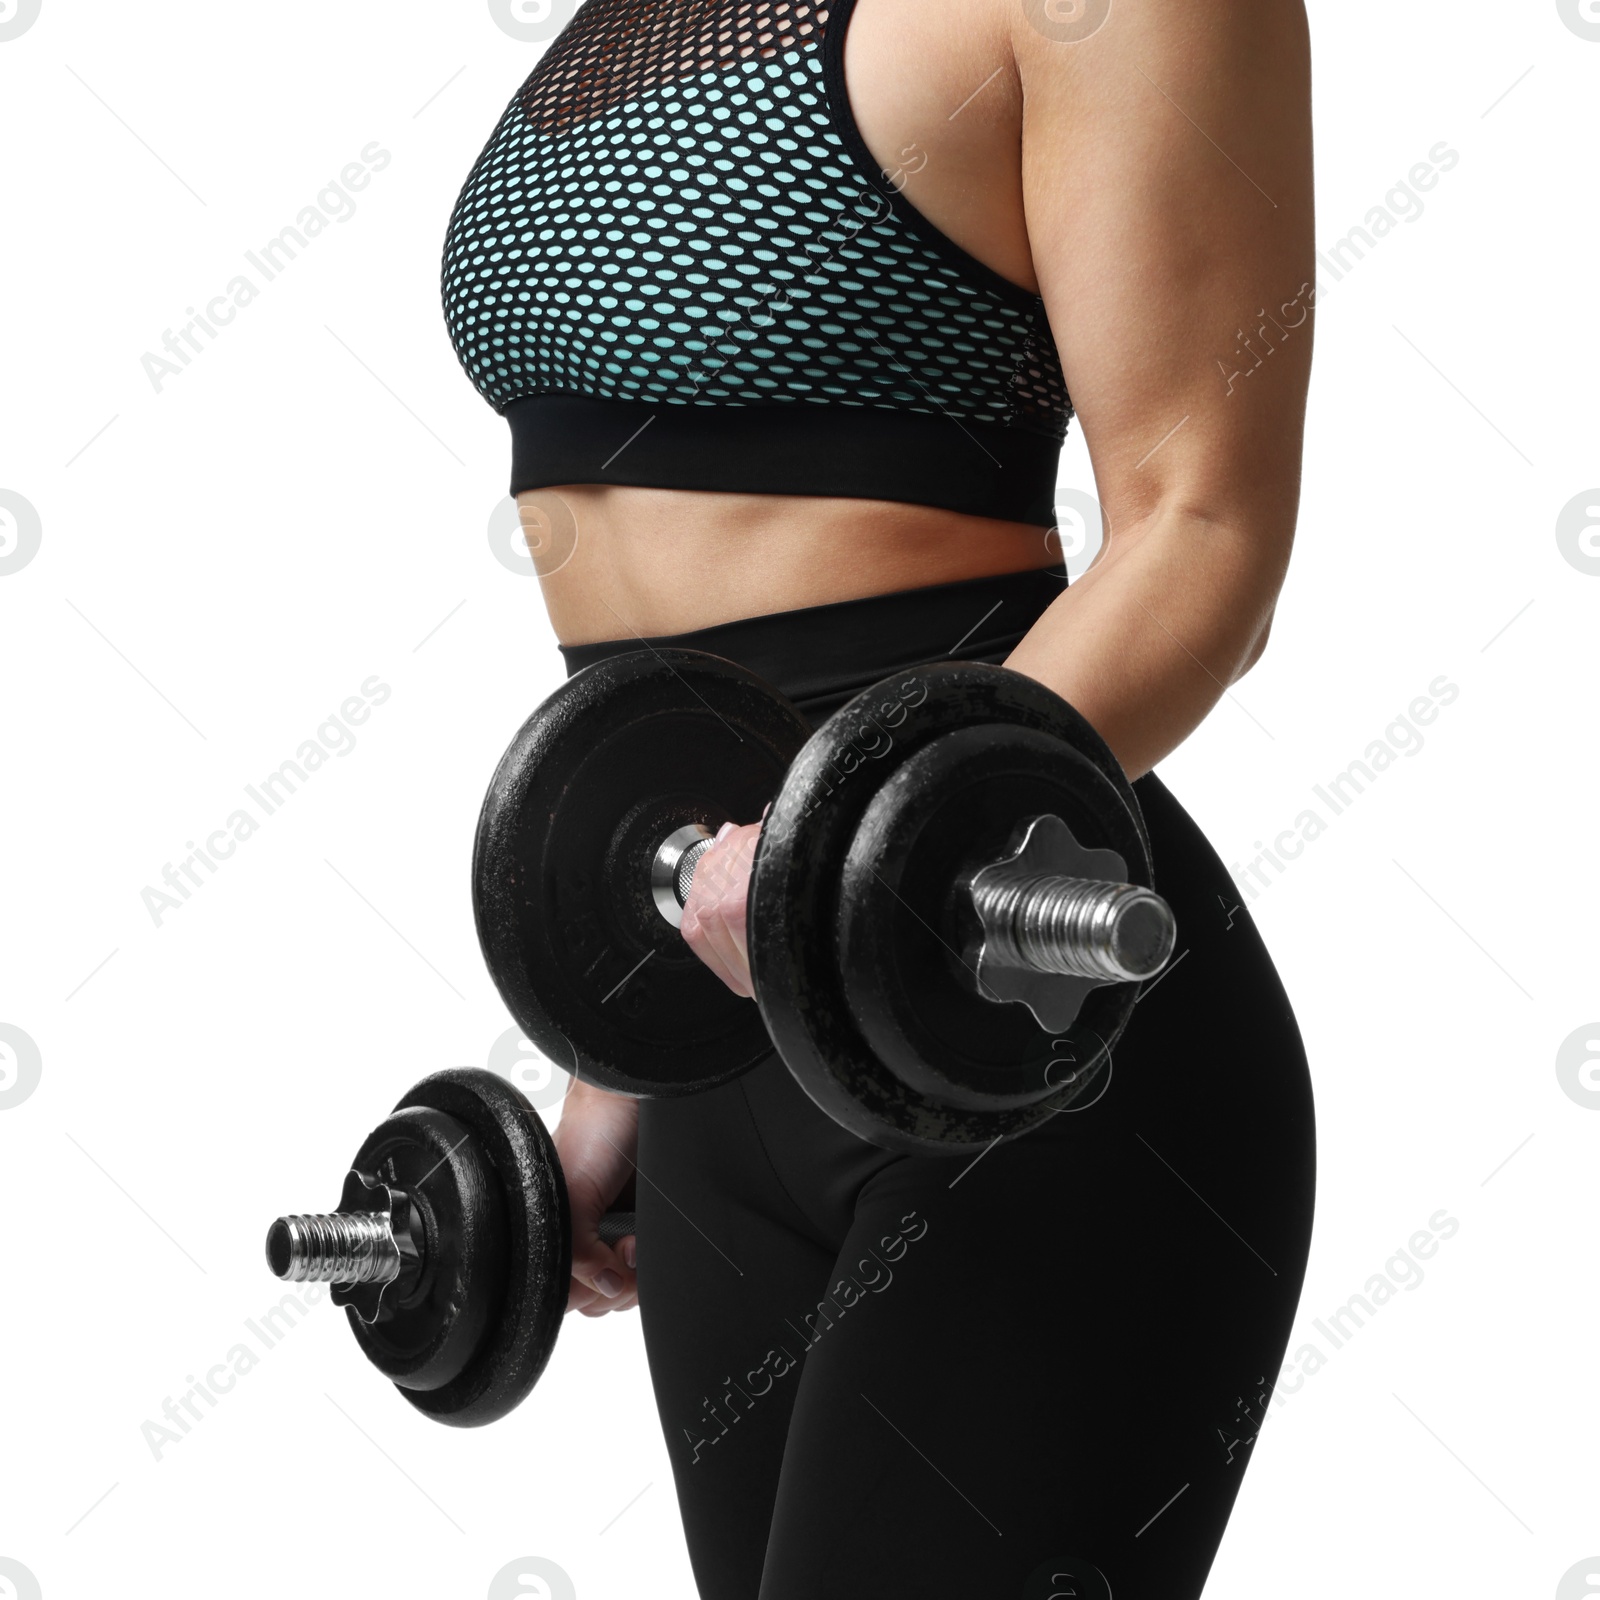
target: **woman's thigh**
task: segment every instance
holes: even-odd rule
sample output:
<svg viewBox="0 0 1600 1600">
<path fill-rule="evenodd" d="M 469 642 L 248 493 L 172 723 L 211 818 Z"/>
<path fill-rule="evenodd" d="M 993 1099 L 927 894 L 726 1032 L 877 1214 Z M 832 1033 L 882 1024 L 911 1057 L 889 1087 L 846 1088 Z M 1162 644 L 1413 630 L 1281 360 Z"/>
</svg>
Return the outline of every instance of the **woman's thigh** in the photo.
<svg viewBox="0 0 1600 1600">
<path fill-rule="evenodd" d="M 796 1328 L 824 1288 L 837 1250 L 811 1230 L 772 1176 L 740 1082 L 688 1099 L 641 1104 L 636 1195 L 640 1307 L 652 1385 L 696 1581 L 703 1600 L 754 1600 L 764 1563 L 769 1526 L 804 1350 Z"/>
</svg>

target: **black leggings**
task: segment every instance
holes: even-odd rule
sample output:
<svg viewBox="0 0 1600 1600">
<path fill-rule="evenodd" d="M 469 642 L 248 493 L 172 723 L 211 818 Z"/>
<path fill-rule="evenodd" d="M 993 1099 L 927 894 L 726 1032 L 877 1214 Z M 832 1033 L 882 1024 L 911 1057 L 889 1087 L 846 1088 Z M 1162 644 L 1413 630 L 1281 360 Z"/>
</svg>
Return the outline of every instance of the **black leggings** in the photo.
<svg viewBox="0 0 1600 1600">
<path fill-rule="evenodd" d="M 1155 775 L 1135 783 L 1152 839 L 1157 884 L 1178 916 L 1178 956 L 1140 1001 L 1099 1098 L 977 1158 L 893 1155 L 857 1140 L 815 1107 L 774 1056 L 741 1079 L 700 1097 L 642 1103 L 638 1155 L 638 1263 L 643 1333 L 692 1561 L 702 1600 L 882 1600 L 886 1596 L 1192 1600 L 1203 1591 L 1291 1332 L 1312 1230 L 1315 1147 L 1311 1083 L 1295 1019 L 1266 950 L 1216 852 Z M 1029 572 L 759 617 L 652 642 L 706 650 L 740 661 L 787 691 L 814 723 L 888 672 L 938 658 L 1001 661 L 1061 589 L 1061 574 Z M 637 639 L 567 649 L 570 667 L 640 645 Z"/>
</svg>

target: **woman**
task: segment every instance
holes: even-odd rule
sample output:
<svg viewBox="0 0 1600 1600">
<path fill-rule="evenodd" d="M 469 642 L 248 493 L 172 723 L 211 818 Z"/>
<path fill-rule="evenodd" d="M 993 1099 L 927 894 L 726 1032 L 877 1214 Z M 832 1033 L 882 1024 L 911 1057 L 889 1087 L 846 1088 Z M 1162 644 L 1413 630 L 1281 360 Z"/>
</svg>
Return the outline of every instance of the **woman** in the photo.
<svg viewBox="0 0 1600 1600">
<path fill-rule="evenodd" d="M 705 1600 L 964 1594 L 1182 1600 L 1201 1594 L 1285 1350 L 1309 1248 L 1314 1180 L 1313 1100 L 1295 1021 L 1267 954 L 1214 851 L 1152 770 L 1261 655 L 1292 542 L 1311 340 L 1312 200 L 1307 26 L 1294 0 L 916 0 L 586 0 L 515 97 L 461 194 L 446 245 L 444 304 L 462 364 L 513 429 L 513 485 L 568 670 L 647 643 L 710 650 L 763 673 L 817 721 L 891 670 L 950 656 L 1001 663 L 1042 680 L 1090 718 L 1136 783 L 1162 889 L 1180 920 L 1177 963 L 1144 995 L 1096 1104 L 971 1159 L 896 1156 L 859 1142 L 813 1106 L 774 1057 L 740 1080 L 694 1099 L 637 1103 L 574 1083 L 558 1129 L 576 1226 L 572 1307 L 590 1316 L 638 1305 L 696 1578 Z M 698 869 L 683 932 L 727 983 L 747 994 L 742 885 L 760 823 L 724 831 Z M 1059 447 L 1075 410 L 1091 452 L 1106 528 L 1097 560 L 1068 588 L 1052 504 Z M 595 1230 L 637 1163 L 638 1238 L 613 1252 Z"/>
</svg>

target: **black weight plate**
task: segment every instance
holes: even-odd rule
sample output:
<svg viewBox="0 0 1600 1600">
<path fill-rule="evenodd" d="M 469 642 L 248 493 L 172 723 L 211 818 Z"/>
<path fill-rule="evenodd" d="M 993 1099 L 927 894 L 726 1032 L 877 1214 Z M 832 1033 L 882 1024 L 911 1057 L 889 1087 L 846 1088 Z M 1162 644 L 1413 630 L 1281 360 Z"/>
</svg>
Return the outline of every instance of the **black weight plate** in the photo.
<svg viewBox="0 0 1600 1600">
<path fill-rule="evenodd" d="M 368 1359 L 401 1388 L 435 1390 L 458 1378 L 485 1341 L 490 1326 L 500 1314 L 506 1271 L 507 1227 L 500 1181 L 469 1129 L 451 1115 L 421 1106 L 412 1106 L 392 1114 L 366 1139 L 352 1164 L 356 1170 L 404 1191 L 411 1202 L 412 1224 L 422 1261 L 420 1272 L 406 1273 L 385 1291 L 378 1320 L 368 1325 L 349 1307 L 350 1326 Z"/>
<path fill-rule="evenodd" d="M 1081 1093 L 1132 1014 L 1138 983 L 1109 984 L 1090 990 L 1074 1023 L 1061 1033 L 1049 1033 L 1023 1004 L 984 998 L 974 978 L 981 928 L 965 883 L 973 872 L 1007 853 L 1019 820 L 1034 815 L 1058 815 L 1085 847 L 1116 850 L 1134 882 L 1150 886 L 1149 863 L 1129 805 L 1099 767 L 1058 736 L 1011 724 L 986 722 L 935 738 L 898 767 L 868 805 L 846 857 L 837 900 L 839 946 L 849 1005 L 870 1051 L 912 1090 L 936 1102 L 982 1111 L 1004 1111 L 1053 1097 L 1069 1086 Z"/>
<path fill-rule="evenodd" d="M 934 663 L 897 674 L 859 695 L 825 722 L 796 759 L 763 827 L 756 852 L 749 907 L 749 951 L 759 1004 L 770 1036 L 803 1089 L 836 1120 L 876 1146 L 906 1153 L 973 1151 L 1035 1125 L 1088 1091 L 1094 1075 L 1080 1067 L 1059 1092 L 1028 1106 L 985 1112 L 946 1104 L 912 1090 L 881 1062 L 864 1038 L 846 999 L 846 970 L 840 958 L 838 895 L 841 865 L 872 798 L 901 766 L 932 740 L 964 727 L 993 723 L 1033 729 L 1063 740 L 1087 758 L 1129 807 L 1139 858 L 1149 865 L 1148 837 L 1126 778 L 1107 746 L 1087 721 L 1059 696 L 1035 680 L 1004 668 L 974 663 Z"/>
<path fill-rule="evenodd" d="M 540 1117 L 519 1090 L 492 1073 L 476 1068 L 453 1068 L 434 1073 L 414 1086 L 395 1108 L 424 1107 L 445 1113 L 466 1128 L 495 1178 L 504 1212 L 506 1246 L 499 1308 L 482 1343 L 463 1371 L 451 1382 L 427 1391 L 401 1387 L 400 1391 L 419 1411 L 453 1426 L 480 1426 L 506 1415 L 529 1394 L 550 1358 L 565 1310 L 571 1273 L 571 1221 L 566 1189 L 552 1141 Z"/>
<path fill-rule="evenodd" d="M 493 777 L 480 816 L 473 861 L 474 908 L 482 951 L 505 1003 L 531 1042 L 558 1065 L 615 1092 L 655 1097 L 698 1092 L 740 1075 L 771 1049 L 758 1012 L 696 958 L 651 900 L 648 867 L 661 840 L 686 823 L 756 822 L 810 730 L 797 710 L 759 677 L 715 656 L 683 650 L 645 650 L 594 663 L 569 679 L 524 723 Z"/>
</svg>

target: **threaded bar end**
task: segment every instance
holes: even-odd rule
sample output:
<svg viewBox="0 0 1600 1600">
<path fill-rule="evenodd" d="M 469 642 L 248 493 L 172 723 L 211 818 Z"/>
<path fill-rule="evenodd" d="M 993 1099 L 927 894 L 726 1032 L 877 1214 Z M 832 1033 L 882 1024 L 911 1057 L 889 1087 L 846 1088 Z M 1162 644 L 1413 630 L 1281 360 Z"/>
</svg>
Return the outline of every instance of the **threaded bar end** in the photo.
<svg viewBox="0 0 1600 1600">
<path fill-rule="evenodd" d="M 266 1244 L 267 1262 L 274 1275 L 285 1281 L 354 1284 L 391 1282 L 400 1275 L 401 1255 L 387 1213 L 293 1214 L 278 1218 L 269 1229 Z"/>
<path fill-rule="evenodd" d="M 1176 941 L 1176 924 L 1169 905 L 1156 893 L 1137 885 L 1049 875 L 1040 875 L 981 885 L 972 895 L 986 934 L 986 957 L 1002 965 L 1105 982 L 1138 981 L 1152 976 L 1164 966 Z"/>
</svg>

